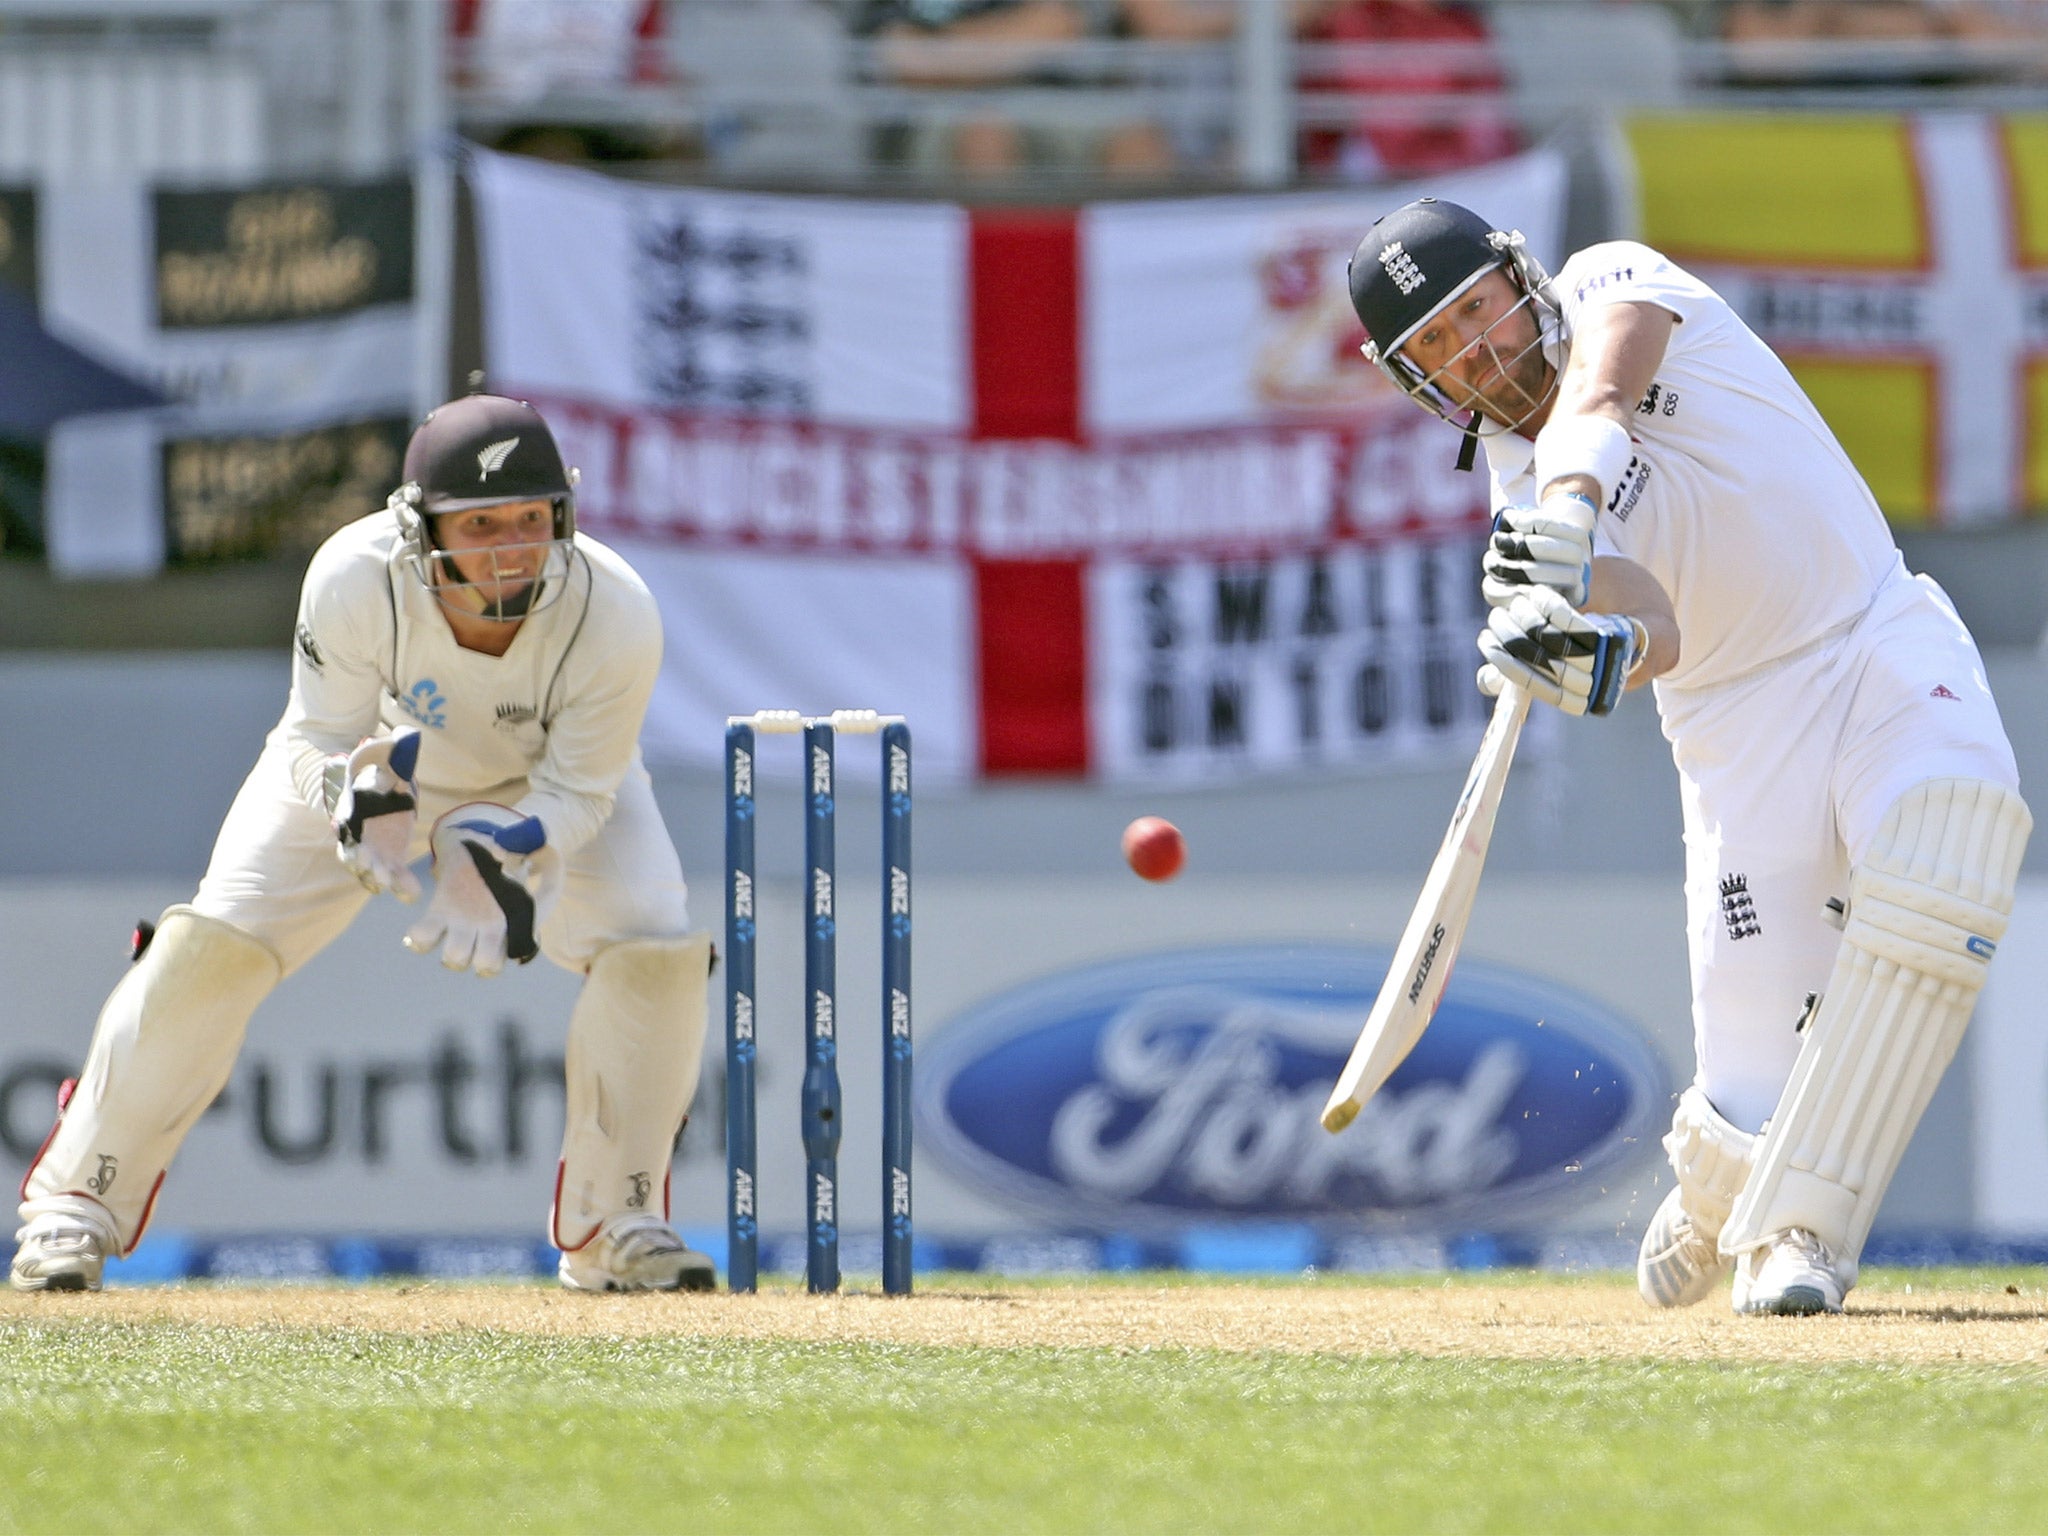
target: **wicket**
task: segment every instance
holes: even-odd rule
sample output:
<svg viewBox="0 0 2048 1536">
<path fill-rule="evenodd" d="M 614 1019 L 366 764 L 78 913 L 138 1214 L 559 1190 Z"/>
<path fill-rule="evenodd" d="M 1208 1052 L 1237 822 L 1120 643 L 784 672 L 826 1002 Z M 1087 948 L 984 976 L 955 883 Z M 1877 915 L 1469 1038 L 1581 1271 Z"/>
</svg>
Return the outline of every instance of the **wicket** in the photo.
<svg viewBox="0 0 2048 1536">
<path fill-rule="evenodd" d="M 759 1232 L 756 1169 L 756 1070 L 755 734 L 802 734 L 804 755 L 806 1064 L 800 1100 L 807 1189 L 806 1288 L 815 1294 L 836 1291 L 840 1284 L 838 1172 L 841 1094 L 837 1066 L 835 862 L 835 740 L 838 733 L 881 735 L 882 781 L 881 1005 L 883 1033 L 882 1213 L 884 1293 L 906 1295 L 912 1290 L 911 1139 L 911 743 L 905 719 L 868 710 L 838 710 L 822 717 L 774 709 L 728 718 L 726 736 L 726 879 L 727 1109 L 729 1288 L 736 1293 L 757 1290 Z"/>
</svg>

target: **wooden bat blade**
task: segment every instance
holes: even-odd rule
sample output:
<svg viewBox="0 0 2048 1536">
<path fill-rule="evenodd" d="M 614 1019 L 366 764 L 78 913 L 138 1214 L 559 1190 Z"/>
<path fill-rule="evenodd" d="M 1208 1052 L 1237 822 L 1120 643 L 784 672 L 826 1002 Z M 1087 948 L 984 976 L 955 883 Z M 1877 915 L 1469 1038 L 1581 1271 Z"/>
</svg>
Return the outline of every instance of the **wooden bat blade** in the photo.
<svg viewBox="0 0 2048 1536">
<path fill-rule="evenodd" d="M 1393 960 L 1362 1031 L 1320 1117 L 1323 1128 L 1333 1133 L 1343 1130 L 1414 1048 L 1441 1001 L 1473 908 L 1506 778 L 1531 703 L 1527 692 L 1510 686 L 1498 699 L 1444 839 L 1395 950 Z"/>
</svg>

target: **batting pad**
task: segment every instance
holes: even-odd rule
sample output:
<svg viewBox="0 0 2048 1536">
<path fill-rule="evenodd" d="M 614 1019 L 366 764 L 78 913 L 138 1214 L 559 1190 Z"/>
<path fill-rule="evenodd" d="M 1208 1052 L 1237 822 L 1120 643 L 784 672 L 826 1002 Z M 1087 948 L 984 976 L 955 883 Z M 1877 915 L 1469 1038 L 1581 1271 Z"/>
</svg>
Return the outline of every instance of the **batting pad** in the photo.
<svg viewBox="0 0 2048 1536">
<path fill-rule="evenodd" d="M 45 1148 L 23 1182 L 23 1218 L 66 1196 L 91 1196 L 113 1215 L 126 1253 L 140 1241 L 158 1186 L 186 1134 L 228 1081 L 251 1015 L 281 977 L 281 964 L 270 948 L 236 927 L 179 905 L 167 910 L 143 954 L 118 983 L 101 1011 L 84 1070 Z"/>
<path fill-rule="evenodd" d="M 2017 793 L 2002 785 L 1973 779 L 1939 779 L 1915 785 L 1893 805 L 1852 877 L 1845 930 L 1832 973 L 1774 1117 L 1762 1133 L 1754 1170 L 1720 1237 L 1720 1250 L 1731 1257 L 1796 1227 L 1809 1230 L 1826 1243 L 1849 1284 L 1877 1209 L 1911 1137 L 1961 1039 L 2013 906 L 2016 879 L 2033 820 Z"/>
<path fill-rule="evenodd" d="M 675 938 L 629 940 L 606 947 L 595 957 L 571 1018 L 566 1049 L 566 1126 L 550 1233 L 557 1247 L 572 1252 L 586 1245 L 609 1218 L 645 1212 L 666 1218 L 668 1169 L 676 1139 L 697 1086 L 707 1023 L 711 940 L 706 932 Z"/>
</svg>

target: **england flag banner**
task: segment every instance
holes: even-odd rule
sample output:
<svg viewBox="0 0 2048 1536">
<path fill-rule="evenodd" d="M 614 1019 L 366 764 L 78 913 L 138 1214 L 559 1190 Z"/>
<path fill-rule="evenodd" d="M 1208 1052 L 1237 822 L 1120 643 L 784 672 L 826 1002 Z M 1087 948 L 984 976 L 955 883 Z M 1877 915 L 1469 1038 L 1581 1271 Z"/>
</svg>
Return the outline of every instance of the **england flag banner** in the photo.
<svg viewBox="0 0 2048 1536">
<path fill-rule="evenodd" d="M 644 735 L 651 759 L 709 768 L 724 716 L 764 707 L 882 707 L 915 719 L 926 782 L 1033 773 L 1164 783 L 1456 762 L 1469 755 L 1486 713 L 1472 682 L 1484 477 L 1453 473 L 1457 435 L 1410 404 L 1362 359 L 1343 272 L 1351 250 L 1376 217 L 1424 193 L 1465 201 L 1558 260 L 1564 166 L 1544 152 L 1414 186 L 1345 193 L 1110 204 L 1057 212 L 659 188 L 477 151 L 474 155 L 489 386 L 536 402 L 579 467 L 582 526 L 626 552 L 664 605 L 669 654 Z"/>
</svg>

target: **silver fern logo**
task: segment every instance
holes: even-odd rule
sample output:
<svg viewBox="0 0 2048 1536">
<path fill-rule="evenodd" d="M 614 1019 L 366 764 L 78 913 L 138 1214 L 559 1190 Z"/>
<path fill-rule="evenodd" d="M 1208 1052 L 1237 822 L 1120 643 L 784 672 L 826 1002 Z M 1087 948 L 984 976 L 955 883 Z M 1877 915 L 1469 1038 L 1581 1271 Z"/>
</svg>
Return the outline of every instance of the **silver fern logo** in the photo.
<svg viewBox="0 0 2048 1536">
<path fill-rule="evenodd" d="M 477 457 L 480 468 L 479 481 L 486 480 L 490 474 L 500 469 L 520 442 L 520 438 L 516 436 L 486 446 L 478 452 Z"/>
</svg>

